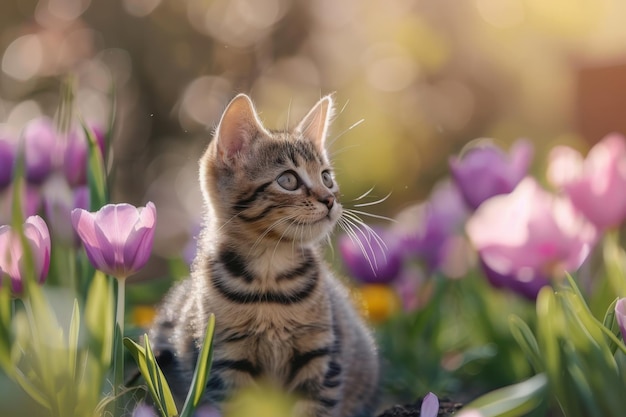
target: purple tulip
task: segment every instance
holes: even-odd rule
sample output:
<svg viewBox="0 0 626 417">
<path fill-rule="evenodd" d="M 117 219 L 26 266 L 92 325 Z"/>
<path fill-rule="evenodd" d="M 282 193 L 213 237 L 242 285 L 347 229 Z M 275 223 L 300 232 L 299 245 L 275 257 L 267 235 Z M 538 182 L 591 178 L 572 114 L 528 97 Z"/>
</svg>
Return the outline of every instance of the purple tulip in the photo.
<svg viewBox="0 0 626 417">
<path fill-rule="evenodd" d="M 52 235 L 55 240 L 71 246 L 80 245 L 80 240 L 72 225 L 71 213 L 73 209 L 78 208 L 87 209 L 89 206 L 89 190 L 87 186 L 76 187 L 73 191 L 61 176 L 55 176 L 47 181 L 44 188 L 44 210 L 52 230 Z"/>
<path fill-rule="evenodd" d="M 11 183 L 14 164 L 15 152 L 13 144 L 8 140 L 0 137 L 0 190 L 4 189 Z"/>
<path fill-rule="evenodd" d="M 478 252 L 487 277 L 494 286 L 509 288 L 526 296 L 531 299 L 535 299 L 540 288 L 549 284 L 550 279 L 562 276 L 564 272 L 578 269 L 587 256 L 597 237 L 597 231 L 593 226 L 580 216 L 567 199 L 555 196 L 542 189 L 533 178 L 525 178 L 511 194 L 494 197 L 487 201 L 475 212 L 466 225 L 467 234 Z"/>
<path fill-rule="evenodd" d="M 72 211 L 72 223 L 84 245 L 88 258 L 94 267 L 119 279 L 124 279 L 137 271 L 146 264 L 152 250 L 156 220 L 156 209 L 153 203 L 149 202 L 145 207 L 137 208 L 128 204 L 108 204 L 95 213 L 91 213 L 83 209 L 76 209 Z"/>
<path fill-rule="evenodd" d="M 431 392 L 430 392 L 423 398 L 420 411 L 420 417 L 437 417 L 439 413 L 439 401 L 437 396 Z"/>
<path fill-rule="evenodd" d="M 579 152 L 571 148 L 564 146 L 555 147 L 550 153 L 549 160 L 548 177 L 553 184 L 562 189 L 572 202 L 572 204 L 600 229 L 612 228 L 620 225 L 626 218 L 626 162 L 626 142 L 623 136 L 615 133 L 607 136 L 593 147 L 584 161 Z"/>
<path fill-rule="evenodd" d="M 454 252 L 459 245 L 455 244 L 462 238 L 464 224 L 469 214 L 468 210 L 457 187 L 449 181 L 443 181 L 434 188 L 427 202 L 410 207 L 402 212 L 397 216 L 397 224 L 394 228 L 394 232 L 398 235 L 406 255 L 416 257 L 421 260 L 429 273 L 445 267 L 452 267 L 451 263 L 455 259 Z"/>
<path fill-rule="evenodd" d="M 626 341 L 626 298 L 622 298 L 617 301 L 615 308 L 615 316 L 619 326 L 622 336 L 622 340 Z"/>
<path fill-rule="evenodd" d="M 158 415 L 155 409 L 151 406 L 144 403 L 141 403 L 133 410 L 132 417 L 157 417 Z"/>
<path fill-rule="evenodd" d="M 82 127 L 68 132 L 67 139 L 63 155 L 63 171 L 68 182 L 72 186 L 78 186 L 87 184 L 87 164 L 89 147 L 87 138 Z M 94 135 L 102 155 L 104 156 L 104 136 L 101 129 L 95 125 L 90 127 Z"/>
<path fill-rule="evenodd" d="M 21 194 L 22 199 L 21 204 L 22 212 L 25 218 L 37 214 L 41 205 L 41 196 L 38 187 L 26 184 Z M 14 185 L 11 185 L 4 190 L 0 192 L 0 224 L 10 224 L 12 220 Z"/>
<path fill-rule="evenodd" d="M 53 160 L 57 150 L 57 134 L 54 126 L 52 120 L 46 117 L 42 117 L 31 121 L 26 125 L 22 134 L 25 156 L 25 176 L 28 181 L 35 184 L 40 184 L 46 179 L 53 169 Z"/>
<path fill-rule="evenodd" d="M 24 262 L 24 250 L 20 236 L 18 232 L 12 230 L 11 226 L 5 225 L 0 227 L 0 277 L 3 279 L 7 277 L 11 279 L 11 283 L 12 289 L 15 294 L 20 294 L 23 290 L 23 280 L 27 272 Z M 38 216 L 31 216 L 24 222 L 23 229 L 24 236 L 30 247 L 31 253 L 33 259 L 35 278 L 39 283 L 43 283 L 47 276 L 49 270 L 51 246 L 49 232 L 45 222 Z"/>
<path fill-rule="evenodd" d="M 427 279 L 427 277 L 423 270 L 415 265 L 410 264 L 402 270 L 392 284 L 401 302 L 404 312 L 411 312 L 422 308 L 430 300 L 432 293 L 432 287 Z"/>
<path fill-rule="evenodd" d="M 394 237 L 388 230 L 380 229 L 374 230 L 380 238 L 376 238 L 373 233 L 357 231 L 355 236 L 344 235 L 339 239 L 339 248 L 344 264 L 347 268 L 351 276 L 361 282 L 368 283 L 387 283 L 393 281 L 398 275 L 402 266 L 402 257 L 398 243 Z"/>
<path fill-rule="evenodd" d="M 472 209 L 476 209 L 486 200 L 496 195 L 510 193 L 527 174 L 533 155 L 532 145 L 526 140 L 519 140 L 513 144 L 508 156 L 499 148 L 493 145 L 482 146 L 471 149 L 461 157 L 454 157 L 449 160 L 452 176 L 467 203 Z"/>
<path fill-rule="evenodd" d="M 66 140 L 67 140 L 63 156 L 63 164 L 62 169 L 68 182 L 71 186 L 84 185 L 87 183 L 87 169 L 88 147 L 87 139 L 82 130 L 73 130 L 68 133 Z"/>
</svg>

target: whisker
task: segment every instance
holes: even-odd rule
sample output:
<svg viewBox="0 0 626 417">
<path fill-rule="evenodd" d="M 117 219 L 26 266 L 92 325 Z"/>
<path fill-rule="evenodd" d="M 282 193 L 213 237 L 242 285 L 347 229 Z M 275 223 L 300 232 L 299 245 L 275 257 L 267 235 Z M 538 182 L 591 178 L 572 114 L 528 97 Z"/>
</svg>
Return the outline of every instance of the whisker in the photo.
<svg viewBox="0 0 626 417">
<path fill-rule="evenodd" d="M 392 192 L 389 192 L 386 196 L 378 200 L 372 202 L 355 204 L 354 207 L 363 207 L 370 206 L 374 205 L 379 204 L 385 201 L 391 196 Z"/>
<path fill-rule="evenodd" d="M 386 243 L 378 234 L 373 228 L 368 225 L 359 217 L 355 214 L 345 210 L 344 213 L 346 218 L 351 220 L 353 222 L 363 227 L 366 231 L 368 235 L 372 236 L 377 243 L 380 249 L 385 253 L 388 249 Z M 364 233 L 359 229 L 363 234 L 363 236 L 367 239 Z"/>
<path fill-rule="evenodd" d="M 334 150 L 331 152 L 329 154 L 331 158 L 331 159 L 335 159 L 336 156 L 350 149 L 356 148 L 362 146 L 361 144 L 352 144 L 354 145 L 345 146 L 336 150 Z M 332 141 L 328 143 L 334 143 Z"/>
<path fill-rule="evenodd" d="M 360 119 L 344 130 L 335 135 L 329 142 L 330 145 L 334 144 L 335 141 L 341 137 L 354 128 L 358 126 L 366 120 L 364 119 Z"/>
<path fill-rule="evenodd" d="M 346 233 L 352 242 L 358 246 L 373 272 L 375 272 L 374 265 L 361 240 L 358 236 L 352 224 L 345 218 L 340 218 L 338 222 L 340 226 Z M 364 232 L 362 232 L 358 227 L 355 229 L 365 236 Z"/>
<path fill-rule="evenodd" d="M 363 211 L 351 209 L 344 209 L 344 211 L 347 211 L 367 216 L 378 219 L 389 221 L 397 224 L 397 220 L 385 216 L 369 213 Z"/>
<path fill-rule="evenodd" d="M 285 129 L 285 133 L 289 131 L 290 121 L 290 117 L 292 105 L 293 99 L 294 98 L 290 98 L 287 113 L 287 117 Z"/>
<path fill-rule="evenodd" d="M 350 99 L 347 99 L 345 103 L 342 107 L 340 111 L 339 110 L 338 114 L 342 114 L 344 112 L 348 105 L 350 101 Z"/>
<path fill-rule="evenodd" d="M 353 201 L 357 201 L 362 199 L 366 197 L 373 191 L 375 187 L 373 186 L 364 193 L 358 197 L 352 200 Z"/>
</svg>

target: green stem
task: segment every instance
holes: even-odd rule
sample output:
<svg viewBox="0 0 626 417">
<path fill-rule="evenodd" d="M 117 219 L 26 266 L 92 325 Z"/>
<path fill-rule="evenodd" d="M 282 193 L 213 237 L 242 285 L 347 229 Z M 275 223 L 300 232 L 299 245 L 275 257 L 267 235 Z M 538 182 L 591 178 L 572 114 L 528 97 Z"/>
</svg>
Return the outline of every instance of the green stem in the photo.
<svg viewBox="0 0 626 417">
<path fill-rule="evenodd" d="M 124 330 L 125 300 L 125 283 L 126 277 L 122 278 L 118 278 L 117 282 L 118 282 L 117 306 L 116 317 L 116 323 L 119 327 L 120 331 L 123 337 Z"/>
<path fill-rule="evenodd" d="M 113 357 L 113 367 L 114 387 L 113 391 L 116 404 L 124 383 L 124 371 L 123 348 L 125 298 L 125 285 L 126 277 L 117 278 L 117 297 L 116 320 Z"/>
</svg>

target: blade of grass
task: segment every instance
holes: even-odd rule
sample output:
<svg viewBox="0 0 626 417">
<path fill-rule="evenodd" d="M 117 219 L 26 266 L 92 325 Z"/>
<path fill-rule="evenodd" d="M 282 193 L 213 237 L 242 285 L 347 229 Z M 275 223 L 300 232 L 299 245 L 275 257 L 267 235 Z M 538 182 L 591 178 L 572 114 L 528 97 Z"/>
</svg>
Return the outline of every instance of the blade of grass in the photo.
<svg viewBox="0 0 626 417">
<path fill-rule="evenodd" d="M 124 344 L 135 360 L 141 374 L 145 379 L 148 389 L 160 412 L 163 417 L 174 417 L 179 415 L 169 387 L 166 380 L 155 359 L 149 344 L 147 334 L 143 334 L 146 342 L 146 347 L 141 346 L 129 338 L 124 338 Z M 153 359 L 149 365 L 149 357 Z M 153 378 L 153 370 L 156 377 Z"/>
<path fill-rule="evenodd" d="M 539 349 L 538 343 L 534 335 L 528 325 L 518 316 L 512 314 L 509 318 L 509 325 L 511 333 L 526 355 L 534 368 L 535 372 L 539 373 L 543 371 L 543 363 Z"/>
<path fill-rule="evenodd" d="M 215 329 L 215 315 L 211 314 L 208 322 L 204 340 L 197 362 L 190 389 L 181 413 L 181 417 L 191 417 L 195 409 L 198 405 L 205 391 L 209 376 L 212 361 L 213 351 L 213 337 Z"/>
<path fill-rule="evenodd" d="M 481 417 L 515 417 L 523 415 L 537 408 L 547 398 L 548 378 L 543 374 L 539 374 L 527 380 L 517 384 L 498 389 L 482 396 L 463 407 L 463 410 L 476 410 L 480 412 Z"/>
</svg>

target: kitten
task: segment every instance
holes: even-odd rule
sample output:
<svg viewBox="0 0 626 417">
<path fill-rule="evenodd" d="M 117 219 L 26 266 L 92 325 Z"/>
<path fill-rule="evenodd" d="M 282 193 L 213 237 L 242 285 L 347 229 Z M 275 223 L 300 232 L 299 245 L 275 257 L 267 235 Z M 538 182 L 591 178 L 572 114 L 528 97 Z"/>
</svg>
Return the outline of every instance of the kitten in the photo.
<svg viewBox="0 0 626 417">
<path fill-rule="evenodd" d="M 249 98 L 239 94 L 226 108 L 213 138 L 200 162 L 200 181 L 206 205 L 205 223 L 191 277 L 177 285 L 166 297 L 151 331 L 151 340 L 169 362 L 162 365 L 179 403 L 185 399 L 210 312 L 216 315 L 213 362 L 205 399 L 217 406 L 235 390 L 252 384 L 259 379 L 272 381 L 298 397 L 298 416 L 366 417 L 374 414 L 379 370 L 376 350 L 372 336 L 353 307 L 346 290 L 323 261 L 320 249 L 342 214 L 338 188 L 324 146 L 333 103 L 330 95 L 321 99 L 292 132 L 270 132 L 263 127 Z"/>
</svg>

